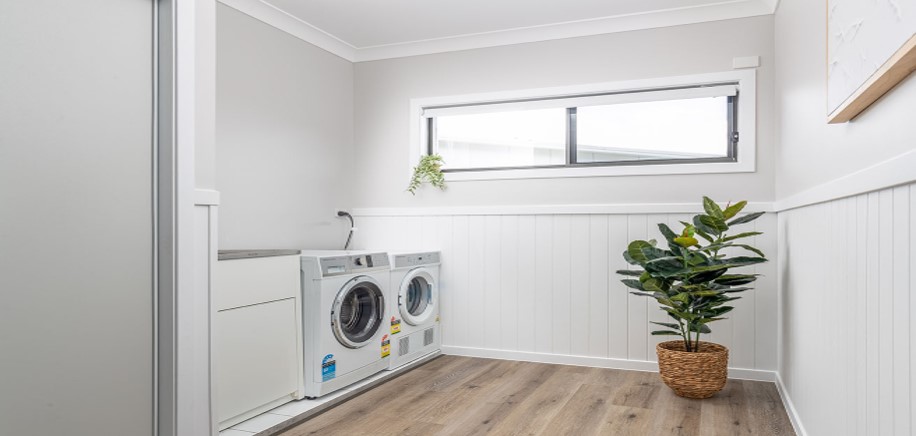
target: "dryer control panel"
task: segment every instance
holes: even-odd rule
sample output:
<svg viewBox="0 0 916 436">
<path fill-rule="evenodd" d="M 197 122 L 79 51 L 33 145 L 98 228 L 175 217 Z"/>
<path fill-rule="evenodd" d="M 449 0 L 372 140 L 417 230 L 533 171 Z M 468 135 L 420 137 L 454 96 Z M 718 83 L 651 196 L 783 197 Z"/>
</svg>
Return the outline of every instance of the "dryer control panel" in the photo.
<svg viewBox="0 0 916 436">
<path fill-rule="evenodd" d="M 400 254 L 394 256 L 394 268 L 401 268 L 428 265 L 440 264 L 440 252 L 424 252 L 422 253 Z"/>
</svg>

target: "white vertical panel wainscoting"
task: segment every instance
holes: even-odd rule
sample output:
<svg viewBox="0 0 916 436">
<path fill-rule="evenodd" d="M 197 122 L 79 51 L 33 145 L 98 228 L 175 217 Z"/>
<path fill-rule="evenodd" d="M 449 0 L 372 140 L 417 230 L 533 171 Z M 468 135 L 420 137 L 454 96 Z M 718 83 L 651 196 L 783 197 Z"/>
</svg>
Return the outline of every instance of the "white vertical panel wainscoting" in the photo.
<svg viewBox="0 0 916 436">
<path fill-rule="evenodd" d="M 682 205 L 638 205 L 597 207 L 593 205 L 531 208 L 359 209 L 354 211 L 359 229 L 354 238 L 355 247 L 388 250 L 419 247 L 442 250 L 441 289 L 441 313 L 444 353 L 451 354 L 654 371 L 656 366 L 655 344 L 665 338 L 652 336 L 649 320 L 664 321 L 667 317 L 653 300 L 629 294 L 615 271 L 628 267 L 621 254 L 632 239 L 654 238 L 663 241 L 656 224 L 663 221 L 678 231 L 680 220 L 689 220 L 693 213 Z M 729 319 L 711 324 L 714 333 L 704 338 L 730 347 L 731 377 L 773 381 L 777 364 L 777 334 L 776 215 L 769 213 L 743 228 L 765 232 L 751 242 L 766 252 L 772 261 L 747 270 L 762 274 L 754 290 L 744 294 Z"/>
<path fill-rule="evenodd" d="M 779 227 L 782 330 L 779 384 L 800 434 L 821 435 L 916 435 L 916 385 L 916 322 L 911 320 L 916 310 L 916 278 L 912 273 L 916 268 L 916 184 L 908 184 L 808 206 L 779 213 Z"/>
</svg>

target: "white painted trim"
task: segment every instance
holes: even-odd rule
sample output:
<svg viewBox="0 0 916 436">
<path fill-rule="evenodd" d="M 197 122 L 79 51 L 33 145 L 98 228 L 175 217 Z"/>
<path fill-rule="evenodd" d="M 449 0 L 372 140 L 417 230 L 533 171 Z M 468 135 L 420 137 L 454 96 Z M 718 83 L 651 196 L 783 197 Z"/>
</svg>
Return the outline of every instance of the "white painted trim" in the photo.
<svg viewBox="0 0 916 436">
<path fill-rule="evenodd" d="M 774 202 L 775 211 L 782 212 L 793 209 L 893 187 L 916 182 L 916 150 L 913 150 L 855 172 Z"/>
<path fill-rule="evenodd" d="M 442 354 L 473 357 L 546 363 L 606 368 L 652 372 L 657 372 L 658 366 L 656 362 L 635 360 L 566 355 L 517 351 L 451 346 L 442 345 Z M 772 371 L 736 368 L 729 368 L 729 378 L 748 380 L 772 382 L 776 381 L 776 373 Z"/>
<path fill-rule="evenodd" d="M 260 0 L 217 0 L 224 4 L 291 35 L 349 61 L 354 62 L 357 57 L 357 49 L 346 42 L 272 5 Z"/>
<path fill-rule="evenodd" d="M 262 0 L 218 0 L 263 22 L 352 62 L 359 62 L 517 44 L 665 27 L 742 18 L 773 14 L 775 0 L 726 0 L 703 5 L 690 6 L 638 13 L 616 15 L 590 19 L 454 36 L 381 45 L 358 47 L 287 12 Z"/>
<path fill-rule="evenodd" d="M 699 213 L 703 211 L 702 206 L 697 203 L 644 203 L 640 204 L 580 204 L 481 206 L 431 207 L 373 208 L 356 208 L 351 211 L 354 217 L 392 217 L 415 216 L 496 215 L 572 215 L 595 214 L 623 215 L 636 214 L 691 213 Z M 764 202 L 750 202 L 744 212 L 773 212 L 772 203 Z"/>
<path fill-rule="evenodd" d="M 738 162 L 720 163 L 688 163 L 656 165 L 602 166 L 473 171 L 467 171 L 445 174 L 446 181 L 491 180 L 543 178 L 626 176 L 639 175 L 727 173 L 754 172 L 756 167 L 756 70 L 746 69 L 692 75 L 585 84 L 566 86 L 435 97 L 412 98 L 409 105 L 409 169 L 416 166 L 424 152 L 425 125 L 423 116 L 424 108 L 449 105 L 476 104 L 536 98 L 554 98 L 608 92 L 620 92 L 668 88 L 677 86 L 712 85 L 738 82 L 740 97 L 738 101 L 738 130 L 741 136 L 737 149 Z M 409 180 L 411 173 L 404 175 Z"/>
<path fill-rule="evenodd" d="M 220 194 L 218 191 L 207 189 L 196 189 L 194 195 L 195 201 L 195 205 L 200 206 L 212 206 L 219 205 L 220 199 Z"/>
<path fill-rule="evenodd" d="M 793 428 L 797 436 L 807 436 L 808 434 L 802 424 L 801 419 L 790 398 L 781 377 L 778 372 L 775 372 L 776 378 L 775 382 L 777 389 Z"/>
<path fill-rule="evenodd" d="M 769 7 L 770 9 L 772 14 L 776 14 L 775 13 L 778 9 L 780 2 L 780 0 L 763 0 Z"/>
</svg>

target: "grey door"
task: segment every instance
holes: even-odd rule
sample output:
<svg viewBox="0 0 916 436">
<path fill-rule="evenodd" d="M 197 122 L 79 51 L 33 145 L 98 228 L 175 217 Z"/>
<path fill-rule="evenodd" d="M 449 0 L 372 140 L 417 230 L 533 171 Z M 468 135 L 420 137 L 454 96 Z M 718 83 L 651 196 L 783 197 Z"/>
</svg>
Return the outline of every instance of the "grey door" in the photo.
<svg viewBox="0 0 916 436">
<path fill-rule="evenodd" d="M 151 435 L 153 430 L 153 85 L 153 0 L 0 1 L 0 435 Z"/>
</svg>

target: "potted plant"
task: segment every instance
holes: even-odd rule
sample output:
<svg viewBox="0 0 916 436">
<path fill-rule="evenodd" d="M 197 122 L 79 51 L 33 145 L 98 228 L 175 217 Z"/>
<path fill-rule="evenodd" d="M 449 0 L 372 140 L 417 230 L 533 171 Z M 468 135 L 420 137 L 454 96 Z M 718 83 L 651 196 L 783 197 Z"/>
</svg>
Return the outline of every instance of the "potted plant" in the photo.
<svg viewBox="0 0 916 436">
<path fill-rule="evenodd" d="M 674 322 L 652 322 L 665 329 L 653 331 L 653 335 L 681 336 L 680 340 L 664 342 L 657 345 L 659 371 L 663 380 L 679 396 L 691 398 L 708 398 L 723 388 L 727 378 L 728 349 L 724 346 L 699 340 L 701 335 L 711 333 L 709 323 L 719 320 L 734 308 L 727 303 L 740 298 L 739 294 L 750 289 L 748 285 L 757 279 L 758 274 L 728 274 L 729 270 L 766 262 L 765 255 L 759 249 L 741 242 L 742 239 L 762 234 L 761 232 L 728 233 L 733 227 L 753 221 L 764 213 L 760 212 L 737 216 L 748 202 L 744 201 L 723 208 L 705 196 L 703 206 L 705 213 L 694 216 L 692 223 L 682 222 L 684 229 L 678 235 L 663 223 L 657 225 L 667 243 L 667 249 L 659 247 L 655 240 L 637 240 L 630 243 L 623 255 L 627 262 L 642 269 L 621 270 L 616 273 L 631 277 L 621 280 L 634 294 L 656 299 L 661 307 Z M 731 256 L 722 251 L 740 249 L 754 255 Z"/>
<path fill-rule="evenodd" d="M 445 180 L 441 168 L 444 163 L 443 158 L 437 154 L 431 154 L 423 156 L 417 166 L 413 168 L 413 173 L 407 191 L 414 195 L 421 184 L 425 182 L 441 190 L 445 190 Z"/>
</svg>

